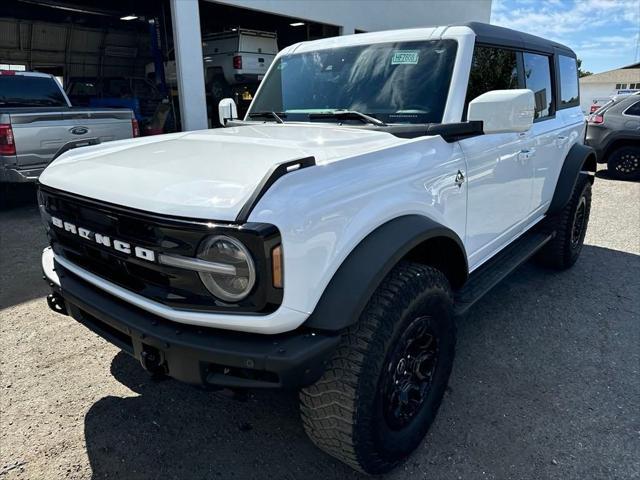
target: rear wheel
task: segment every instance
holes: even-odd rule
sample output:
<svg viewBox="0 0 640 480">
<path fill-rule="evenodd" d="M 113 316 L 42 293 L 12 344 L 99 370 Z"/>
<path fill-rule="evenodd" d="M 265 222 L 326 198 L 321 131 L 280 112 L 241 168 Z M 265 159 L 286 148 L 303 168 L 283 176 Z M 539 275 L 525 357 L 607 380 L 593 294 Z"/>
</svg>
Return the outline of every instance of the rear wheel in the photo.
<svg viewBox="0 0 640 480">
<path fill-rule="evenodd" d="M 321 379 L 300 392 L 301 414 L 307 434 L 318 447 L 356 469 L 370 474 L 385 473 L 405 459 L 421 442 L 434 418 L 442 399 L 452 367 L 455 344 L 455 328 L 452 316 L 452 293 L 446 277 L 439 271 L 427 266 L 404 262 L 394 268 L 372 297 L 357 323 L 346 331 L 334 356 Z"/>
<path fill-rule="evenodd" d="M 574 265 L 580 254 L 582 249 L 590 215 L 591 197 L 591 180 L 585 175 L 580 175 L 568 203 L 562 211 L 546 220 L 548 229 L 555 232 L 555 237 L 546 244 L 536 256 L 536 260 L 544 266 L 561 270 L 569 268 Z"/>
<path fill-rule="evenodd" d="M 628 145 L 618 148 L 609 155 L 607 162 L 608 170 L 611 176 L 617 179 L 624 180 L 640 180 L 640 147 Z"/>
</svg>

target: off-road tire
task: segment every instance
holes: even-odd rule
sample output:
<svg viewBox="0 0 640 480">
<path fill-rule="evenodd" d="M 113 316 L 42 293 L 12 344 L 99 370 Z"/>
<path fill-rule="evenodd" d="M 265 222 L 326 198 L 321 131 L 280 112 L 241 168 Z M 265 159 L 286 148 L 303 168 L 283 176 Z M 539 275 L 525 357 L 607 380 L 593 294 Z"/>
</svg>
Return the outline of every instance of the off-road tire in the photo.
<svg viewBox="0 0 640 480">
<path fill-rule="evenodd" d="M 631 145 L 625 145 L 614 150 L 607 158 L 607 167 L 609 175 L 613 178 L 621 180 L 640 180 L 640 147 Z"/>
<path fill-rule="evenodd" d="M 313 442 L 321 449 L 356 469 L 369 474 L 377 474 L 389 471 L 401 462 L 420 444 L 436 414 L 446 388 L 454 357 L 456 332 L 452 313 L 453 297 L 448 280 L 440 271 L 424 265 L 402 262 L 391 271 L 370 299 L 358 322 L 344 332 L 340 343 L 322 378 L 300 392 L 301 414 L 305 430 Z M 430 378 L 430 385 L 409 424 L 404 427 L 392 429 L 385 415 L 385 386 L 395 383 L 388 378 L 395 370 L 391 362 L 398 358 L 398 350 L 416 323 L 425 321 L 434 332 L 437 348 Z"/>
<path fill-rule="evenodd" d="M 555 237 L 545 245 L 536 256 L 536 262 L 543 266 L 559 270 L 564 270 L 573 266 L 581 253 L 588 224 L 591 204 L 591 181 L 587 176 L 581 174 L 575 186 L 570 199 L 564 209 L 546 220 L 544 228 L 551 232 L 555 232 Z M 575 229 L 577 221 L 582 221 L 582 226 L 577 233 Z M 582 220 L 578 219 L 579 209 L 583 216 Z"/>
</svg>

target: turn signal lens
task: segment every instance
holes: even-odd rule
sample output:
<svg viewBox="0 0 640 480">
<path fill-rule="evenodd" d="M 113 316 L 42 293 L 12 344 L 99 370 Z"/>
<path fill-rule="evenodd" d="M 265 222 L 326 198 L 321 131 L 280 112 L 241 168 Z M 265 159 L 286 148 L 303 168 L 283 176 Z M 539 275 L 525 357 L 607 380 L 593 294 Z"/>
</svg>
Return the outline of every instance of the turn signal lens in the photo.
<svg viewBox="0 0 640 480">
<path fill-rule="evenodd" d="M 140 135 L 140 131 L 139 124 L 137 120 L 138 119 L 132 119 L 132 134 L 133 138 L 139 137 Z"/>
<path fill-rule="evenodd" d="M 603 115 L 591 115 L 589 119 L 589 123 L 594 124 L 602 124 L 604 123 L 604 119 Z"/>
<path fill-rule="evenodd" d="M 14 139 L 14 135 L 10 124 L 0 124 L 0 155 L 15 155 L 16 151 Z"/>
<path fill-rule="evenodd" d="M 283 246 L 279 245 L 273 248 L 271 256 L 272 260 L 272 266 L 273 286 L 276 288 L 283 288 L 283 266 L 282 247 Z"/>
</svg>

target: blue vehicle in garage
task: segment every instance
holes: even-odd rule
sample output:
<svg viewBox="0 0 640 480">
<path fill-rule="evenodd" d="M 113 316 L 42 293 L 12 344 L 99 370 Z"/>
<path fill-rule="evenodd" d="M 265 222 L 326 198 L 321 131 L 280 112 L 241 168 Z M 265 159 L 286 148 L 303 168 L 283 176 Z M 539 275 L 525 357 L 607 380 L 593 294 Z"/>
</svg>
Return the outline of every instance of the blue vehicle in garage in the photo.
<svg viewBox="0 0 640 480">
<path fill-rule="evenodd" d="M 66 92 L 73 105 L 80 106 L 102 108 L 130 108 L 140 124 L 149 120 L 154 114 L 158 105 L 163 100 L 163 96 L 153 84 L 144 78 L 132 77 L 105 77 L 101 78 L 87 77 L 77 77 L 69 79 Z"/>
</svg>

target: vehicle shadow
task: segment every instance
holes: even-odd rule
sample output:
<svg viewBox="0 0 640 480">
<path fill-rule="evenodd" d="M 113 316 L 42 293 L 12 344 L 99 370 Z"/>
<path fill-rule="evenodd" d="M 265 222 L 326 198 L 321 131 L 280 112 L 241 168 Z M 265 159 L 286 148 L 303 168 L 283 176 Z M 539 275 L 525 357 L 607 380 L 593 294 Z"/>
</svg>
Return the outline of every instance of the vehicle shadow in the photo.
<svg viewBox="0 0 640 480">
<path fill-rule="evenodd" d="M 315 448 L 305 435 L 300 420 L 295 392 L 251 392 L 245 401 L 238 401 L 223 393 L 208 391 L 169 379 L 154 382 L 142 369 L 138 362 L 121 351 L 112 359 L 111 372 L 115 378 L 140 395 L 126 398 L 112 396 L 103 398 L 90 407 L 85 419 L 85 435 L 88 454 L 94 479 L 111 478 L 143 479 L 154 478 L 227 478 L 250 479 L 279 478 L 286 479 L 309 478 L 365 478 Z"/>
<path fill-rule="evenodd" d="M 640 181 L 638 180 L 626 179 L 627 180 L 623 179 L 614 178 L 606 168 L 605 169 L 601 169 L 596 172 L 595 176 L 599 179 L 625 182 L 636 183 Z"/>
<path fill-rule="evenodd" d="M 37 205 L 35 184 L 19 184 L 10 186 L 10 197 L 4 209 L 0 208 L 0 310 L 49 294 L 49 288 L 42 279 L 41 264 L 40 259 L 42 250 L 48 243 L 44 228 L 41 221 Z"/>
<path fill-rule="evenodd" d="M 37 188 L 35 183 L 22 183 L 18 184 L 0 184 L 0 211 L 6 211 L 16 208 L 32 206 L 37 206 L 36 192 Z"/>
<path fill-rule="evenodd" d="M 479 465 L 503 479 L 518 470 L 520 478 L 568 478 L 581 464 L 600 457 L 606 463 L 613 445 L 593 439 L 597 432 L 621 421 L 611 418 L 636 386 L 629 373 L 629 352 L 640 332 L 637 320 L 640 315 L 640 256 L 585 244 L 581 258 L 572 270 L 556 273 L 527 263 L 490 293 L 459 324 L 458 353 L 448 393 L 425 443 L 405 466 L 392 473 L 392 478 L 464 478 Z M 208 392 L 171 380 L 152 382 L 136 361 L 122 352 L 112 360 L 111 371 L 115 378 L 138 394 L 130 397 L 108 396 L 97 401 L 85 415 L 85 435 L 87 451 L 94 478 L 267 478 L 290 479 L 365 478 L 315 448 L 305 435 L 299 417 L 296 395 L 292 392 L 255 392 L 243 403 L 216 392 Z M 599 386 L 592 381 L 595 365 L 616 365 L 606 373 L 611 390 L 604 397 Z M 578 453 L 571 447 L 576 438 L 592 446 Z M 567 464 L 560 469 L 547 459 L 567 457 Z M 584 418 L 590 418 L 592 423 L 576 431 Z M 566 402 L 564 409 L 556 407 L 559 396 Z M 581 349 L 568 348 L 581 339 Z M 611 331 L 625 331 L 626 335 L 611 335 Z"/>
</svg>

